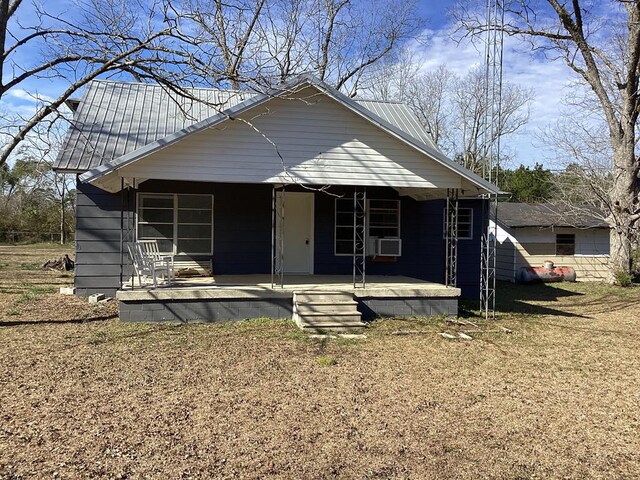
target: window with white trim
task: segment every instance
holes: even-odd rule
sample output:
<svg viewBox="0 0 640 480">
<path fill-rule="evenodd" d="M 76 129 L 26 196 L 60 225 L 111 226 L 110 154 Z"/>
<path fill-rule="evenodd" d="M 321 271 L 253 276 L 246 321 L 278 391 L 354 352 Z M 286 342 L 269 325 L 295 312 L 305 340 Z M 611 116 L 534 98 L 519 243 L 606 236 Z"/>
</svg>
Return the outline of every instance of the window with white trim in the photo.
<svg viewBox="0 0 640 480">
<path fill-rule="evenodd" d="M 458 208 L 458 240 L 472 239 L 473 235 L 473 208 Z M 443 211 L 443 238 L 446 238 L 447 234 L 446 229 L 446 215 L 447 213 L 446 208 Z"/>
<path fill-rule="evenodd" d="M 369 199 L 367 202 L 367 238 L 371 237 L 384 238 L 400 238 L 400 200 Z M 334 252 L 336 256 L 347 255 L 353 255 L 353 215 L 354 209 L 353 202 L 353 198 L 335 198 L 335 237 Z"/>
<path fill-rule="evenodd" d="M 370 199 L 368 202 L 368 219 L 367 223 L 368 229 L 368 237 L 387 238 L 400 238 L 400 200 L 388 200 Z"/>
<path fill-rule="evenodd" d="M 472 239 L 473 225 L 473 208 L 458 208 L 458 239 Z"/>
<path fill-rule="evenodd" d="M 212 255 L 213 214 L 213 195 L 185 194 L 162 194 L 140 193 L 138 197 L 137 224 L 137 239 L 142 240 L 157 240 L 161 252 L 166 253 L 190 255 Z"/>
</svg>

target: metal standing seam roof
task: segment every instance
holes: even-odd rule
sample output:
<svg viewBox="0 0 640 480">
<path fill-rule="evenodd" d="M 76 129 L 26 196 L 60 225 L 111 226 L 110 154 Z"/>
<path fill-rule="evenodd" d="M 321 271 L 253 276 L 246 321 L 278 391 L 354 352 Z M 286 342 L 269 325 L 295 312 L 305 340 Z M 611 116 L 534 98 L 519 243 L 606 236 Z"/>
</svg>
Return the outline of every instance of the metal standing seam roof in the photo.
<svg viewBox="0 0 640 480">
<path fill-rule="evenodd" d="M 356 97 L 355 101 L 362 106 L 390 124 L 405 132 L 411 136 L 434 149 L 437 149 L 431 138 L 414 113 L 404 104 L 400 102 L 395 102 L 358 99 Z"/>
<path fill-rule="evenodd" d="M 165 88 L 155 85 L 102 81 L 93 82 L 87 91 L 54 168 L 69 171 L 88 171 L 80 177 L 82 181 L 91 181 L 135 160 L 176 142 L 185 137 L 226 120 L 229 115 L 237 115 L 265 102 L 274 97 L 305 85 L 312 86 L 374 124 L 432 158 L 488 192 L 500 193 L 495 186 L 449 159 L 433 145 L 417 119 L 404 105 L 398 103 L 363 100 L 359 102 L 348 97 L 311 75 L 302 75 L 282 86 L 267 93 L 257 94 L 205 89 L 192 89 L 193 94 L 203 99 L 218 102 L 214 107 L 169 93 Z M 134 102 L 130 90 L 138 90 L 133 92 Z M 176 103 L 183 108 L 175 108 Z M 172 129 L 183 124 L 182 128 Z"/>
<path fill-rule="evenodd" d="M 189 94 L 205 102 L 197 102 L 176 94 L 159 85 L 151 84 L 96 80 L 89 85 L 81 101 L 72 125 L 68 132 L 62 149 L 55 162 L 55 169 L 81 172 L 93 169 L 167 136 L 191 126 L 256 96 L 257 93 L 199 88 L 187 90 Z M 417 140 L 431 147 L 436 148 L 419 121 L 403 103 L 369 100 L 355 100 L 377 116 L 407 133 Z"/>
<path fill-rule="evenodd" d="M 602 218 L 602 216 L 597 216 L 587 212 L 566 206 L 557 204 L 533 204 L 510 202 L 501 202 L 497 208 L 498 222 L 512 228 L 535 227 L 545 228 L 556 227 L 591 228 L 608 228 L 609 226 Z"/>
<path fill-rule="evenodd" d="M 81 101 L 54 166 L 56 170 L 81 172 L 95 168 L 216 114 L 222 109 L 230 108 L 252 97 L 255 93 L 198 88 L 186 89 L 188 94 L 203 101 L 194 101 L 187 97 L 176 94 L 159 85 L 151 84 L 96 80 L 90 83 Z"/>
</svg>

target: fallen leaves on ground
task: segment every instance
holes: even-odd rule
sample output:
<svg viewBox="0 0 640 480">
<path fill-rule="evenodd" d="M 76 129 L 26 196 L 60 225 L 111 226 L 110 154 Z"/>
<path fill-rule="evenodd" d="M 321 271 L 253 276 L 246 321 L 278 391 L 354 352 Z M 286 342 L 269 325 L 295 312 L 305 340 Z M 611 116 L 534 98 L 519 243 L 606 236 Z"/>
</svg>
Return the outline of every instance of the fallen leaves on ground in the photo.
<svg viewBox="0 0 640 480">
<path fill-rule="evenodd" d="M 446 324 L 442 319 L 381 320 L 371 326 L 365 339 L 312 339 L 299 332 L 291 322 L 262 320 L 212 325 L 125 324 L 118 320 L 115 301 L 90 306 L 86 300 L 54 293 L 71 279 L 19 266 L 51 257 L 52 251 L 0 246 L 0 338 L 0 478 L 306 478 L 640 478 L 640 374 L 639 291 L 581 284 L 521 290 L 522 298 L 512 298 L 496 321 L 513 333 L 496 332 L 495 324 L 472 318 L 479 327 L 470 340 L 441 338 L 439 331 L 464 332 L 466 326 Z M 526 300 L 527 292 L 537 294 L 536 300 Z M 398 330 L 420 334 L 397 335 Z"/>
</svg>

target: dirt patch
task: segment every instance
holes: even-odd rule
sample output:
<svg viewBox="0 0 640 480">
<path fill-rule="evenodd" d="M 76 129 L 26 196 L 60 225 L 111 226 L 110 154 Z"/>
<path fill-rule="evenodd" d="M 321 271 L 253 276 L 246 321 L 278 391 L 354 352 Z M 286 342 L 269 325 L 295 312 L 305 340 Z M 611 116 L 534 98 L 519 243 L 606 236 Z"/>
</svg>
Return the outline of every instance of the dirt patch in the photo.
<svg viewBox="0 0 640 480">
<path fill-rule="evenodd" d="M 371 325 L 366 340 L 311 339 L 301 334 L 289 321 L 256 321 L 216 325 L 144 325 L 119 323 L 113 302 L 91 307 L 85 300 L 36 290 L 37 300 L 17 302 L 32 286 L 57 287 L 71 280 L 53 273 L 21 269 L 19 265 L 57 257 L 51 253 L 0 249 L 0 289 L 0 300 L 0 478 L 568 478 L 640 478 L 640 334 L 638 312 L 640 289 L 626 290 L 583 284 L 510 288 L 504 296 L 498 323 L 514 333 L 496 332 L 495 324 L 468 317 L 480 328 L 446 324 L 442 319 L 384 320 Z M 472 330 L 473 340 L 447 340 L 437 333 Z M 6 308 L 15 308 L 18 313 L 7 315 Z"/>
</svg>

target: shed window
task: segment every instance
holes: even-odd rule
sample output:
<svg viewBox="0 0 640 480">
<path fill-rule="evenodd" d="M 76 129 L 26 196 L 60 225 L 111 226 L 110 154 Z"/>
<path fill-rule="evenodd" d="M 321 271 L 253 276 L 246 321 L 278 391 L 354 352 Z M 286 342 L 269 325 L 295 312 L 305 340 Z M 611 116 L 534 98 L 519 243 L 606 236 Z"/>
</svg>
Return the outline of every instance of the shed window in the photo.
<svg viewBox="0 0 640 480">
<path fill-rule="evenodd" d="M 571 255 L 575 255 L 575 234 L 556 234 L 556 256 Z"/>
<path fill-rule="evenodd" d="M 190 255 L 205 255 L 212 254 L 213 204 L 213 195 L 173 194 L 145 194 L 138 195 L 137 238 L 141 240 L 157 240 L 161 252 L 166 253 Z"/>
<path fill-rule="evenodd" d="M 371 199 L 367 201 L 367 238 L 372 237 L 376 237 L 381 238 L 385 237 L 400 238 L 400 200 Z M 336 198 L 335 203 L 335 255 L 353 255 L 353 226 L 354 219 L 353 198 Z"/>
</svg>

